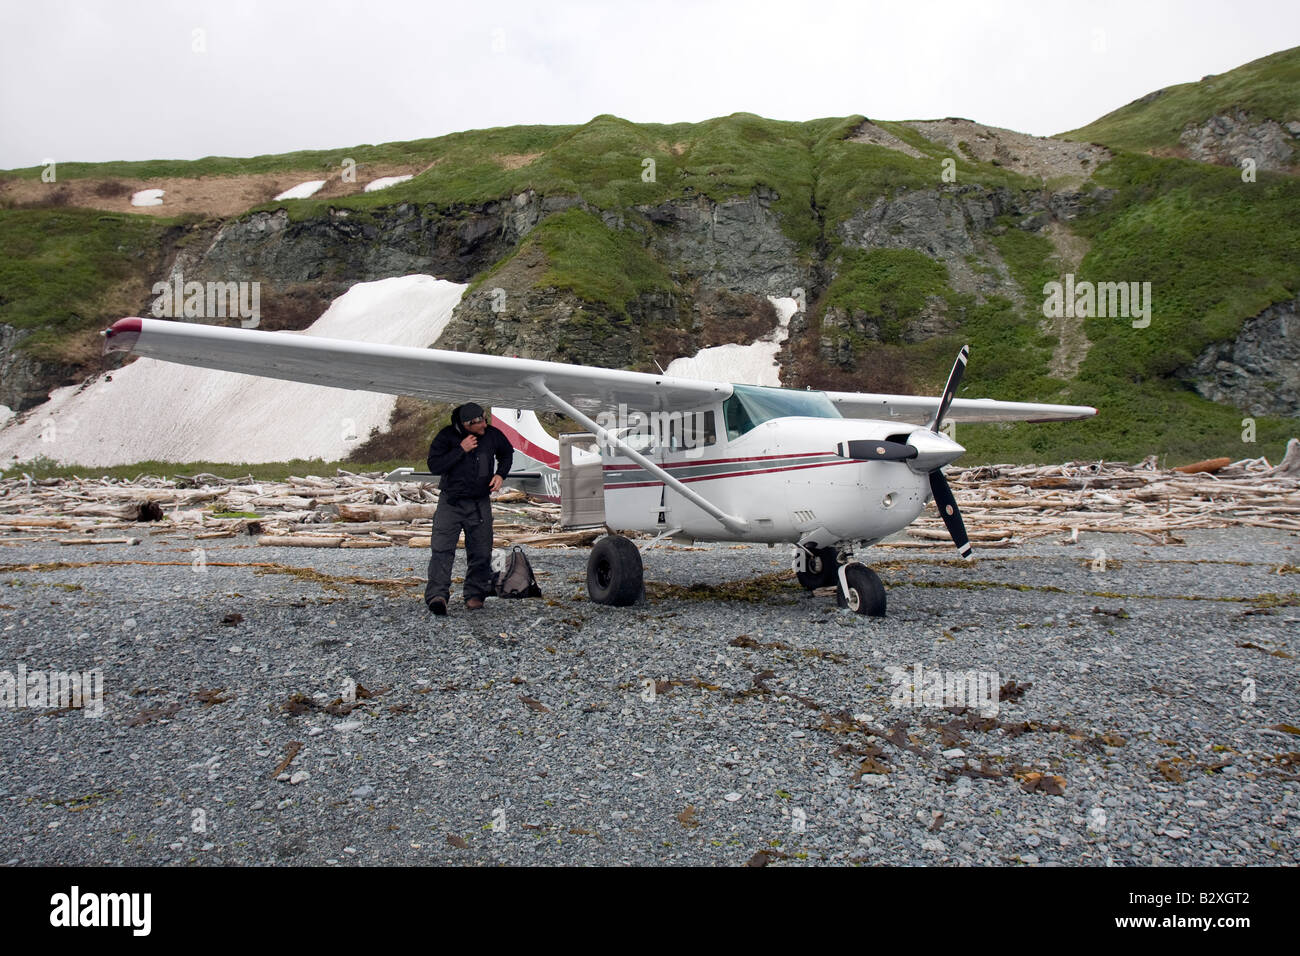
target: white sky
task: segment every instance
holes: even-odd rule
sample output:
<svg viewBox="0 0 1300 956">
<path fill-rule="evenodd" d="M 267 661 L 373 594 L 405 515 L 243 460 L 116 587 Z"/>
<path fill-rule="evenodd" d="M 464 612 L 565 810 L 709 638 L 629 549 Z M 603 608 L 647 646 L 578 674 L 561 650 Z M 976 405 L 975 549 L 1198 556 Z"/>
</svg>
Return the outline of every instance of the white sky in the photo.
<svg viewBox="0 0 1300 956">
<path fill-rule="evenodd" d="M 1188 82 L 1300 43 L 1300 4 L 1293 0 L 1037 2 L 1005 0 L 865 0 L 858 2 L 615 0 L 494 0 L 490 3 L 436 0 L 263 0 L 148 0 L 33 2 L 0 0 L 0 169 L 56 162 L 242 156 L 423 138 L 466 129 L 522 124 L 582 123 L 604 112 L 640 122 L 693 122 L 742 110 L 789 121 L 861 113 L 880 120 L 957 116 L 1042 135 L 1073 129 L 1158 87 Z"/>
</svg>

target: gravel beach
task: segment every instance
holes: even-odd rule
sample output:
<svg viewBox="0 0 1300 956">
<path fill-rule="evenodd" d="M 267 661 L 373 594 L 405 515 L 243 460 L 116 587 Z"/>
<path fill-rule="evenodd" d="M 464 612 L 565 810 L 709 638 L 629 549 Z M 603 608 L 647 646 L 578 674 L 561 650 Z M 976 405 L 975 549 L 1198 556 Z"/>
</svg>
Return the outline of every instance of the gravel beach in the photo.
<svg viewBox="0 0 1300 956">
<path fill-rule="evenodd" d="M 1300 861 L 1299 536 L 1280 530 L 1241 528 L 1182 532 L 1185 546 L 1159 546 L 1137 537 L 1083 534 L 1075 545 L 1047 537 L 959 562 L 951 552 L 876 548 L 865 556 L 889 589 L 885 619 L 860 618 L 794 583 L 787 549 L 756 546 L 656 547 L 645 554 L 648 601 L 628 609 L 593 606 L 585 592 L 586 548 L 529 549 L 544 599 L 499 601 L 471 614 L 457 598 L 464 557 L 458 555 L 451 615 L 434 619 L 421 604 L 425 550 L 257 547 L 249 537 L 203 540 L 152 535 L 138 545 L 63 546 L 14 542 L 0 550 L 0 672 L 97 671 L 102 675 L 102 702 L 76 711 L 33 700 L 0 708 L 0 861 L 15 865 L 520 864 L 1293 865 Z M 949 694 L 971 670 L 997 688 L 996 706 L 962 707 Z"/>
</svg>

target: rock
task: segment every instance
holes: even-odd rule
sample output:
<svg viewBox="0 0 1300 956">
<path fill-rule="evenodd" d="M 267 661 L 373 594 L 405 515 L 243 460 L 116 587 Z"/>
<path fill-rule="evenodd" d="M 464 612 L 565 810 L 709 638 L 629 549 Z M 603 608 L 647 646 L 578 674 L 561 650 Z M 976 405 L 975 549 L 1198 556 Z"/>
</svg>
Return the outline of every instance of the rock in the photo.
<svg viewBox="0 0 1300 956">
<path fill-rule="evenodd" d="M 1176 373 L 1191 383 L 1198 393 L 1209 400 L 1231 404 L 1252 415 L 1274 415 L 1288 417 L 1300 416 L 1300 300 L 1299 296 L 1270 306 L 1245 320 L 1233 341 L 1210 344 L 1190 366 Z"/>
<path fill-rule="evenodd" d="M 921 845 L 922 849 L 929 852 L 942 853 L 946 851 L 946 848 L 942 841 L 935 839 L 927 839 Z"/>
<path fill-rule="evenodd" d="M 1223 114 L 1212 117 L 1203 123 L 1186 127 L 1180 136 L 1180 142 L 1187 150 L 1190 157 L 1199 161 L 1237 167 L 1243 159 L 1252 159 L 1257 169 L 1285 171 L 1294 164 L 1294 131 L 1271 119 L 1256 119 L 1238 108 L 1232 115 Z"/>
<path fill-rule="evenodd" d="M 350 793 L 350 797 L 358 799 L 363 799 L 368 798 L 375 793 L 375 787 L 368 785 L 363 785 L 353 789 Z"/>
<path fill-rule="evenodd" d="M 307 771 L 297 771 L 290 777 L 289 781 L 291 785 L 298 785 L 306 781 L 310 778 L 310 773 Z"/>
<path fill-rule="evenodd" d="M 737 792 L 733 791 L 728 793 L 724 796 L 724 800 L 734 803 L 741 799 L 741 794 Z"/>
</svg>

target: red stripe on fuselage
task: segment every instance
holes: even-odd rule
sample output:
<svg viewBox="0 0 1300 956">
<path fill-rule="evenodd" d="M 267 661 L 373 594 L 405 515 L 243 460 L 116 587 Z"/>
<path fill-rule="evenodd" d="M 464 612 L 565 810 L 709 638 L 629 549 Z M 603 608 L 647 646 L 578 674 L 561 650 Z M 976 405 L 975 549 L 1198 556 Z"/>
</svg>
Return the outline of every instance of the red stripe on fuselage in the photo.
<svg viewBox="0 0 1300 956">
<path fill-rule="evenodd" d="M 717 464 L 790 459 L 835 454 L 834 450 L 827 451 L 733 458 L 711 459 L 706 458 L 660 464 L 666 469 L 703 466 Z M 637 464 L 604 465 L 604 471 L 634 470 L 643 467 Z"/>
<path fill-rule="evenodd" d="M 758 469 L 692 477 L 680 479 L 684 484 L 696 482 L 747 476 L 848 464 L 860 464 L 859 460 L 849 459 L 844 460 L 766 469 Z M 604 485 L 606 491 L 631 488 L 661 486 L 664 482 L 656 481 L 617 483 Z"/>
</svg>

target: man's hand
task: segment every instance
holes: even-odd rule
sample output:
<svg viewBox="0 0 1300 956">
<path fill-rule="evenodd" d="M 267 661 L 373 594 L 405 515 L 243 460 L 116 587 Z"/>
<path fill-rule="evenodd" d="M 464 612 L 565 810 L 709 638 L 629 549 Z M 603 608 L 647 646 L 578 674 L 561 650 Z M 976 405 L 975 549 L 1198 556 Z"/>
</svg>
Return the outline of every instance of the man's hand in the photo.
<svg viewBox="0 0 1300 956">
<path fill-rule="evenodd" d="M 494 474 L 489 483 L 489 489 L 490 493 L 495 492 L 500 489 L 503 484 L 504 478 L 499 474 Z"/>
<path fill-rule="evenodd" d="M 473 451 L 477 446 L 478 438 L 471 433 L 464 438 L 460 444 L 461 448 L 467 453 Z"/>
</svg>

